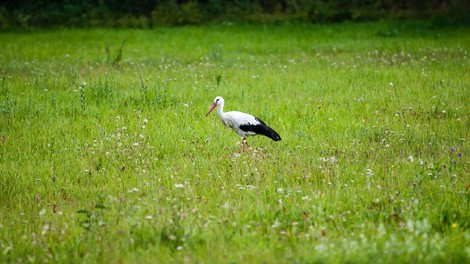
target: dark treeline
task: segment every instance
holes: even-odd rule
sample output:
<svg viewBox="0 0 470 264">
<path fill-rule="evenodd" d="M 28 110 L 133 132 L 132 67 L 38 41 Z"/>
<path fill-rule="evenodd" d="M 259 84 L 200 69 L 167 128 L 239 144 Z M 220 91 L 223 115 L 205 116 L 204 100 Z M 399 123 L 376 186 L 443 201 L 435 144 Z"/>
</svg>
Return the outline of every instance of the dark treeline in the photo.
<svg viewBox="0 0 470 264">
<path fill-rule="evenodd" d="M 128 27 L 150 28 L 161 25 L 176 25 L 199 24 L 215 22 L 271 22 L 294 21 L 307 21 L 315 23 L 324 23 L 348 21 L 361 21 L 403 18 L 433 18 L 457 21 L 468 21 L 470 12 L 470 0 L 464 0 L 255 0 L 251 1 L 247 0 L 3 0 L 0 4 L 0 29 L 16 28 L 55 27 Z"/>
</svg>

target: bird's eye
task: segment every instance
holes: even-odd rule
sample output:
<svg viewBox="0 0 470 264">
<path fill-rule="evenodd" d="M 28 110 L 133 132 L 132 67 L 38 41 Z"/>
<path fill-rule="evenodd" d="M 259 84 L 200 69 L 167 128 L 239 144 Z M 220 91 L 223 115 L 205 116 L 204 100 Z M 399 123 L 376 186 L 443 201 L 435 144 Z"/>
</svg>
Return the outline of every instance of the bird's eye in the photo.
<svg viewBox="0 0 470 264">
<path fill-rule="evenodd" d="M 218 100 L 220 99 L 216 99 L 216 102 L 220 101 Z"/>
</svg>

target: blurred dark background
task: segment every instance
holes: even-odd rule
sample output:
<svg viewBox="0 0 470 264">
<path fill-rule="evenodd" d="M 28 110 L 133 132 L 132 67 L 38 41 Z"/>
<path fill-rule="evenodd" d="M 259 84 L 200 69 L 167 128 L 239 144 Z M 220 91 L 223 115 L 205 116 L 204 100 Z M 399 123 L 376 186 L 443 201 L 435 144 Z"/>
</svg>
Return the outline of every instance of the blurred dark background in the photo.
<svg viewBox="0 0 470 264">
<path fill-rule="evenodd" d="M 0 4 L 0 29 L 55 27 L 115 27 L 148 28 L 159 26 L 198 25 L 196 24 L 241 22 L 246 23 L 277 23 L 295 21 L 318 23 L 338 23 L 346 21 L 370 21 L 394 19 L 432 19 L 443 24 L 455 23 L 468 25 L 470 13 L 470 0 L 252 0 L 100 0 L 3 0 Z"/>
</svg>

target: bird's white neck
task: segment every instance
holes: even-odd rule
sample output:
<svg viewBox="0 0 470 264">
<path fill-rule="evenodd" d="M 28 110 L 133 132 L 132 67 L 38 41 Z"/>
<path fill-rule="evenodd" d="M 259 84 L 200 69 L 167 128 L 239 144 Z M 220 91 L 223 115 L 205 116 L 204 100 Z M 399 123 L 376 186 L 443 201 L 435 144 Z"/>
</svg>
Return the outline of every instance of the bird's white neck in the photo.
<svg viewBox="0 0 470 264">
<path fill-rule="evenodd" d="M 217 112 L 220 118 L 223 119 L 225 115 L 224 110 L 223 112 L 224 105 L 223 103 L 221 104 L 217 107 Z"/>
</svg>

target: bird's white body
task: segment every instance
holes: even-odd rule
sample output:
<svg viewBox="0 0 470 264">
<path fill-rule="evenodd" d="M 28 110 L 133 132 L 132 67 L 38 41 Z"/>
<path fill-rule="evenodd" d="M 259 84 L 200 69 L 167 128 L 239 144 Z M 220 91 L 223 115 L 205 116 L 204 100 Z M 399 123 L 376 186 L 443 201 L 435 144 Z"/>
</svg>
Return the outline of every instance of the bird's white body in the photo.
<svg viewBox="0 0 470 264">
<path fill-rule="evenodd" d="M 240 137 L 253 136 L 257 134 L 251 131 L 244 131 L 240 129 L 240 126 L 245 125 L 243 124 L 254 125 L 260 125 L 260 121 L 259 123 L 254 116 L 247 114 L 242 112 L 236 111 L 223 112 L 223 108 L 219 107 L 217 112 L 222 121 L 222 123 L 226 126 L 232 128 Z"/>
<path fill-rule="evenodd" d="M 264 135 L 276 141 L 281 140 L 279 134 L 265 124 L 263 121 L 252 115 L 237 111 L 223 112 L 224 104 L 224 99 L 218 95 L 214 100 L 214 102 L 209 111 L 207 112 L 206 116 L 216 107 L 218 106 L 217 112 L 222 121 L 224 125 L 231 128 L 242 138 L 243 150 L 248 147 L 246 140 L 246 136 L 253 136 L 259 134 Z"/>
</svg>

